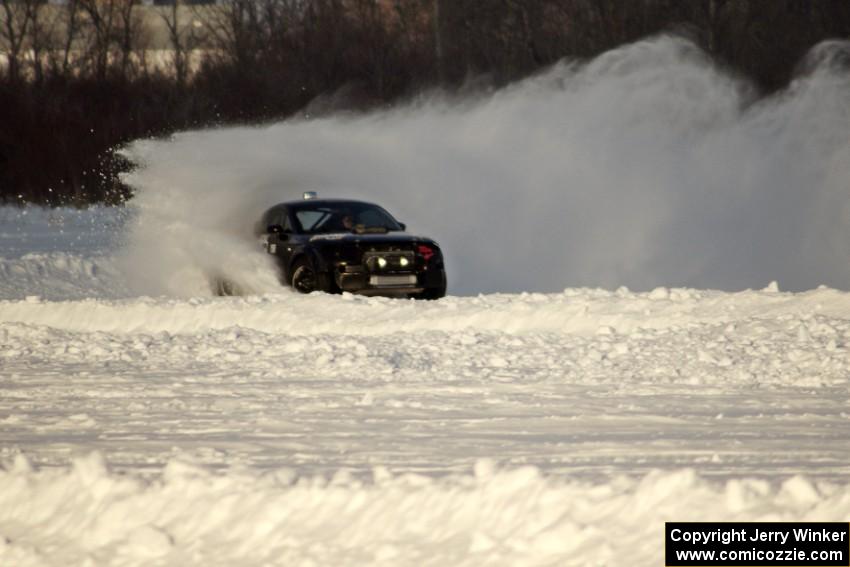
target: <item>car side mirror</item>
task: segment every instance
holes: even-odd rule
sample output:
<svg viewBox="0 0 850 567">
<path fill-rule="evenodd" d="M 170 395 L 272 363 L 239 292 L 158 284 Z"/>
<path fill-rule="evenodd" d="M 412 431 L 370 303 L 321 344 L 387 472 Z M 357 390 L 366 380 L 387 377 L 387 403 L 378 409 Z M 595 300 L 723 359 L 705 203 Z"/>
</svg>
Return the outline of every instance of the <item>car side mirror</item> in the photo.
<svg viewBox="0 0 850 567">
<path fill-rule="evenodd" d="M 404 223 L 398 223 L 401 228 L 402 231 L 406 231 L 407 225 Z"/>
<path fill-rule="evenodd" d="M 278 224 L 272 224 L 274 225 L 269 225 L 267 228 L 267 233 L 270 234 L 281 234 L 285 231 L 284 230 L 282 226 Z"/>
</svg>

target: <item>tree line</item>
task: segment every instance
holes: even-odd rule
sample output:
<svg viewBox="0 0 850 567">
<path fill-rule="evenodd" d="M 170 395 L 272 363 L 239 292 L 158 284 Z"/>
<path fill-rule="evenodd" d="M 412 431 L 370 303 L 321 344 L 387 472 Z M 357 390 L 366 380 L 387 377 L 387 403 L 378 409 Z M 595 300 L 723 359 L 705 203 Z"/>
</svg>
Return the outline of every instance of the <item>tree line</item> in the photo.
<svg viewBox="0 0 850 567">
<path fill-rule="evenodd" d="M 129 194 L 116 175 L 128 166 L 113 149 L 139 137 L 160 136 L 182 129 L 234 123 L 253 123 L 290 116 L 309 105 L 320 112 L 323 94 L 326 108 L 366 109 L 387 104 L 426 88 L 458 89 L 474 77 L 496 86 L 517 80 L 566 57 L 585 58 L 640 38 L 665 31 L 687 34 L 720 62 L 748 77 L 765 93 L 782 87 L 792 76 L 795 65 L 812 46 L 827 38 L 850 38 L 850 3 L 846 0 L 225 0 L 215 4 L 192 4 L 178 0 L 151 8 L 136 0 L 66 0 L 64 4 L 48 4 L 41 0 L 0 0 L 0 203 L 82 204 L 123 201 Z"/>
</svg>

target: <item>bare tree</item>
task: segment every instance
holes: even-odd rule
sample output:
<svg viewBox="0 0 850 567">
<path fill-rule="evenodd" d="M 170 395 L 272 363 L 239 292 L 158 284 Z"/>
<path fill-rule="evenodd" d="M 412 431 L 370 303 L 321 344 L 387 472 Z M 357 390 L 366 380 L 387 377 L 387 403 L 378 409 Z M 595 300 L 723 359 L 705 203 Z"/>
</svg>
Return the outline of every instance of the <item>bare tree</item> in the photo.
<svg viewBox="0 0 850 567">
<path fill-rule="evenodd" d="M 3 42 L 7 58 L 7 77 L 12 81 L 16 82 L 21 79 L 24 54 L 34 18 L 38 5 L 38 0 L 0 0 L 0 16 L 2 20 L 0 28 L 0 38 Z"/>
<path fill-rule="evenodd" d="M 118 20 L 116 28 L 116 38 L 119 50 L 121 63 L 120 66 L 122 77 L 128 77 L 133 65 L 133 55 L 138 43 L 142 24 L 141 20 L 136 13 L 135 8 L 139 5 L 139 0 L 118 0 L 117 4 L 118 12 Z"/>
<path fill-rule="evenodd" d="M 89 43 L 87 51 L 87 63 L 95 77 L 100 80 L 105 80 L 110 63 L 110 54 L 115 25 L 118 0 L 79 0 L 79 5 L 86 17 L 86 22 L 89 29 L 86 35 Z"/>
<path fill-rule="evenodd" d="M 29 45 L 32 58 L 33 77 L 36 82 L 41 82 L 45 75 L 45 65 L 49 65 L 50 69 L 55 69 L 55 55 L 58 51 L 56 42 L 60 17 L 58 11 L 40 2 L 33 10 L 32 21 L 30 32 Z"/>
<path fill-rule="evenodd" d="M 264 41 L 267 37 L 261 19 L 261 5 L 254 0 L 229 0 L 217 5 L 210 11 L 206 21 L 211 41 L 216 49 L 240 69 L 252 69 L 263 49 Z"/>
<path fill-rule="evenodd" d="M 129 77 L 133 64 L 133 54 L 136 48 L 141 30 L 141 21 L 134 10 L 139 4 L 139 0 L 78 0 L 80 8 L 86 17 L 88 46 L 88 65 L 97 79 L 103 80 L 117 61 L 121 77 Z"/>
<path fill-rule="evenodd" d="M 433 0 L 432 17 L 434 44 L 434 59 L 435 63 L 437 80 L 439 84 L 445 83 L 444 60 L 443 31 L 441 19 L 441 10 L 440 8 L 442 0 Z"/>
<path fill-rule="evenodd" d="M 180 17 L 182 3 L 178 0 L 174 0 L 173 4 L 161 14 L 164 23 L 168 31 L 169 41 L 172 51 L 172 64 L 175 79 L 180 86 L 185 84 L 188 73 L 188 55 L 190 48 L 187 44 L 189 40 L 185 26 L 181 24 Z"/>
<path fill-rule="evenodd" d="M 56 65 L 58 71 L 61 75 L 66 77 L 70 75 L 73 54 L 73 50 L 78 39 L 80 23 L 80 0 L 68 0 L 64 6 L 62 18 L 62 26 L 64 30 L 64 34 L 61 45 L 61 63 Z"/>
<path fill-rule="evenodd" d="M 374 84 L 376 93 L 379 98 L 384 98 L 386 90 L 393 45 L 390 36 L 393 32 L 394 25 L 391 21 L 387 10 L 373 0 L 352 0 L 351 7 L 354 30 L 357 36 L 358 53 L 353 54 L 362 58 L 364 67 L 359 70 L 366 79 Z"/>
</svg>

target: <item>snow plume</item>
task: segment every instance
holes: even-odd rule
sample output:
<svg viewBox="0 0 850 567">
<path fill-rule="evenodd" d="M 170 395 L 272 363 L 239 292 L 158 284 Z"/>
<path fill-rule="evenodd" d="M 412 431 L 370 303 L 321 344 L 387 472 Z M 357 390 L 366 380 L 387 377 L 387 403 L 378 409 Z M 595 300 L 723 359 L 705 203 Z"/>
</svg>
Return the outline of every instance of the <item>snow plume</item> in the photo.
<svg viewBox="0 0 850 567">
<path fill-rule="evenodd" d="M 324 196 L 361 198 L 382 203 L 414 232 L 436 237 L 446 251 L 451 292 L 463 294 L 498 291 L 552 291 L 574 286 L 650 288 L 665 285 L 737 289 L 763 286 L 775 279 L 785 289 L 804 289 L 824 284 L 847 289 L 850 276 L 850 75 L 842 65 L 850 46 L 834 42 L 816 47 L 786 91 L 757 100 L 750 85 L 720 69 L 687 40 L 664 36 L 628 45 L 585 63 L 562 62 L 542 74 L 497 91 L 460 100 L 433 93 L 394 109 L 370 113 L 294 119 L 264 127 L 244 127 L 182 133 L 169 140 L 136 142 L 127 153 L 143 166 L 127 178 L 138 192 L 133 202 L 139 210 L 128 260 L 133 278 L 146 292 L 194 293 L 207 284 L 199 275 L 214 270 L 242 274 L 256 291 L 277 287 L 269 265 L 249 234 L 264 207 L 316 189 Z"/>
</svg>

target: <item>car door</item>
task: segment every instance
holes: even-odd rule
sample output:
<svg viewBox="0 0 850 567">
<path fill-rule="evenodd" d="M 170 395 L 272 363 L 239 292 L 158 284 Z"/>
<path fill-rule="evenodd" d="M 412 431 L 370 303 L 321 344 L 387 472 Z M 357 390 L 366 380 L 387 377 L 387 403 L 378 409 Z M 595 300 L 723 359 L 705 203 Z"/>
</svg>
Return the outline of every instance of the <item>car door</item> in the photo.
<svg viewBox="0 0 850 567">
<path fill-rule="evenodd" d="M 284 207 L 272 210 L 267 220 L 268 225 L 266 230 L 264 247 L 268 253 L 276 257 L 285 277 L 288 281 L 289 274 L 286 273 L 292 256 L 293 248 L 296 244 L 290 219 L 288 209 Z M 278 227 L 278 230 L 272 230 L 272 227 Z"/>
</svg>

